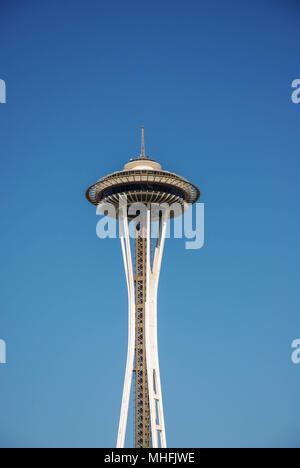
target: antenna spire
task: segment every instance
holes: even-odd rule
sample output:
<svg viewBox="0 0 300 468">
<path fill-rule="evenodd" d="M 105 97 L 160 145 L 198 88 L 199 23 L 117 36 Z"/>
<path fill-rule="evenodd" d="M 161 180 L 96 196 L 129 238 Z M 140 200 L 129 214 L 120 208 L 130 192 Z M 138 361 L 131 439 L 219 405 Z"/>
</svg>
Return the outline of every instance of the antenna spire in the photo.
<svg viewBox="0 0 300 468">
<path fill-rule="evenodd" d="M 140 159 L 146 159 L 145 149 L 144 136 L 144 126 L 142 126 L 141 129 L 142 129 L 141 140 L 141 148 Z"/>
</svg>

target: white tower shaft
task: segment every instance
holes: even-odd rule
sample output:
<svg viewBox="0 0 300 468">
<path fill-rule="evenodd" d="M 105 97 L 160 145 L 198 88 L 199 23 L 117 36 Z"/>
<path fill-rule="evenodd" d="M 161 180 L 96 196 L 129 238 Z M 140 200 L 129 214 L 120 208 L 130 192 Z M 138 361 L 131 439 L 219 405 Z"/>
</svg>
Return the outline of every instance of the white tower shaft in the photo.
<svg viewBox="0 0 300 468">
<path fill-rule="evenodd" d="M 141 441 L 141 447 L 166 448 L 166 439 L 159 365 L 157 335 L 157 295 L 160 272 L 168 219 L 165 212 L 159 219 L 159 227 L 153 261 L 151 263 L 151 211 L 150 204 L 147 208 L 146 225 L 142 232 L 146 240 L 145 283 L 146 288 L 145 301 L 143 310 L 145 315 L 143 332 L 141 338 L 145 351 L 145 362 L 146 369 L 143 369 L 144 389 L 148 394 L 142 397 L 149 407 L 150 432 L 148 441 Z M 136 353 L 137 347 L 136 294 L 135 276 L 136 272 L 134 272 L 127 214 L 127 208 L 125 207 L 120 210 L 119 216 L 120 234 L 128 291 L 129 312 L 128 317 L 128 350 L 120 419 L 117 444 L 117 448 L 124 448 L 125 440 L 133 372 L 137 373 L 136 363 L 137 359 Z M 136 403 L 136 428 L 137 424 L 138 412 Z"/>
</svg>

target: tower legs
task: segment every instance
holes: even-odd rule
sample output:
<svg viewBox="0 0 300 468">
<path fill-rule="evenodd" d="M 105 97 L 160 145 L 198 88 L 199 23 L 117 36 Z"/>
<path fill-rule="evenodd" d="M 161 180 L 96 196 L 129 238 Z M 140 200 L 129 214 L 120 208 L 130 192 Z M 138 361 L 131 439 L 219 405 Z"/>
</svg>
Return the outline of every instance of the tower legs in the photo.
<svg viewBox="0 0 300 468">
<path fill-rule="evenodd" d="M 135 446 L 142 448 L 166 448 L 166 439 L 158 355 L 157 330 L 157 295 L 160 271 L 167 225 L 167 219 L 164 213 L 159 219 L 159 228 L 153 260 L 151 262 L 151 212 L 150 205 L 147 209 L 147 216 L 146 225 L 137 233 L 135 242 L 136 250 L 135 269 L 133 265 L 127 214 L 127 208 L 120 209 L 119 219 L 121 243 L 128 290 L 129 316 L 128 351 L 118 436 L 117 447 L 123 448 L 125 443 L 126 430 L 133 371 L 135 375 Z"/>
<path fill-rule="evenodd" d="M 124 384 L 120 418 L 117 443 L 117 448 L 123 448 L 125 443 L 126 430 L 127 424 L 131 388 L 134 358 L 135 336 L 135 300 L 133 271 L 131 249 L 127 216 L 127 210 L 120 213 L 119 223 L 120 229 L 120 236 L 126 277 L 128 292 L 128 347 L 126 367 Z"/>
</svg>

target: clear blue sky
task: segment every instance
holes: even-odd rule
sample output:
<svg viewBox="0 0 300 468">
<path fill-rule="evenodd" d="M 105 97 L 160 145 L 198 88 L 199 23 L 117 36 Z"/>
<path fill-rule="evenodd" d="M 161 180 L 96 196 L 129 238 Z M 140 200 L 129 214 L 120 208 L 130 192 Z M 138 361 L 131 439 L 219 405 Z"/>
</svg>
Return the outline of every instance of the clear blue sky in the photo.
<svg viewBox="0 0 300 468">
<path fill-rule="evenodd" d="M 140 125 L 145 124 L 147 153 L 167 169 L 179 173 L 200 187 L 206 211 L 206 244 L 200 251 L 186 251 L 182 240 L 167 240 L 159 294 L 159 343 L 167 434 L 169 447 L 229 447 L 300 446 L 300 367 L 290 363 L 291 341 L 300 337 L 299 243 L 300 233 L 299 145 L 300 107 L 291 102 L 291 82 L 299 76 L 300 5 L 296 0 L 162 1 L 72 1 L 2 0 L 0 23 L 0 77 L 7 82 L 7 104 L 0 104 L 1 199 L 0 337 L 7 342 L 7 366 L 0 365 L 0 446 L 5 447 L 111 447 L 115 444 L 123 383 L 127 345 L 127 295 L 119 240 L 99 240 L 95 233 L 97 219 L 94 208 L 85 201 L 84 190 L 103 175 L 122 168 L 125 162 L 139 151 Z"/>
</svg>

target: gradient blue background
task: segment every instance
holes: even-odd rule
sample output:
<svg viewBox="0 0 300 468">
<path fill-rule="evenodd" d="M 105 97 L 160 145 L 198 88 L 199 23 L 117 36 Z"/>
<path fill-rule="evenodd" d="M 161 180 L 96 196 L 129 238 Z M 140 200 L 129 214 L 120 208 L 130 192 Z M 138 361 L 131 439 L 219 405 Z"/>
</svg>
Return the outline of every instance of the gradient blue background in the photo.
<svg viewBox="0 0 300 468">
<path fill-rule="evenodd" d="M 186 251 L 183 240 L 167 240 L 159 293 L 159 335 L 162 378 L 168 446 L 177 447 L 300 447 L 300 367 L 291 363 L 291 341 L 300 337 L 299 246 L 300 229 L 299 214 L 299 145 L 300 107 L 291 102 L 291 82 L 299 76 L 300 6 L 296 0 L 158 1 L 2 1 L 0 9 L 0 77 L 7 82 L 7 104 L 0 105 L 1 203 L 0 337 L 7 342 L 7 365 L 0 365 L 0 447 L 114 447 L 116 438 L 127 347 L 127 294 L 119 240 L 99 240 L 94 233 L 98 217 L 83 195 L 87 187 L 101 177 L 120 168 L 139 152 L 140 124 L 145 124 L 147 152 L 167 169 L 183 175 L 200 187 L 206 212 L 206 246 L 198 251 Z M 131 425 L 127 444 L 132 444 L 133 429 Z"/>
</svg>

